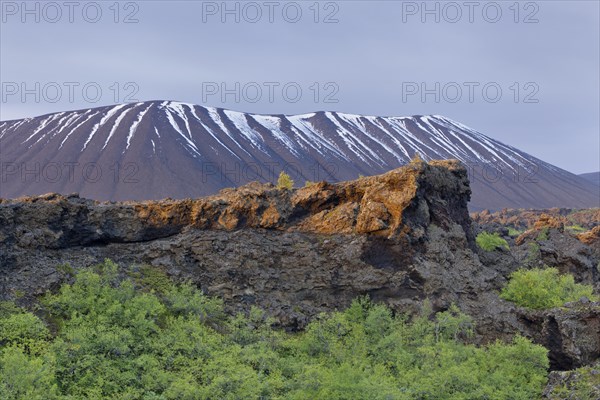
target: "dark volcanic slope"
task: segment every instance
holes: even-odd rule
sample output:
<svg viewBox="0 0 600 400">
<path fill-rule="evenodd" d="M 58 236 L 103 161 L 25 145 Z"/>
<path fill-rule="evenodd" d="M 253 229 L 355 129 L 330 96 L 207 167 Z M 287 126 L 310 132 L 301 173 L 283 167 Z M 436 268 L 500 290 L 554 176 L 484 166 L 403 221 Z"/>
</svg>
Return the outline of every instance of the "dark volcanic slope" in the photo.
<svg viewBox="0 0 600 400">
<path fill-rule="evenodd" d="M 574 207 L 600 207 L 600 191 L 593 183 L 483 135 L 461 124 L 440 116 L 386 117 L 361 116 L 331 112 L 321 112 L 292 116 L 255 115 L 170 101 L 127 104 L 46 115 L 35 118 L 0 122 L 0 153 L 2 170 L 0 197 L 8 198 L 52 192 L 65 193 L 77 192 L 86 197 L 101 200 L 133 200 L 196 197 L 213 193 L 224 187 L 236 186 L 255 180 L 273 182 L 283 168 L 301 186 L 305 180 L 349 180 L 358 176 L 379 174 L 404 164 L 418 152 L 425 160 L 455 158 L 468 165 L 473 189 L 471 209 Z"/>
<path fill-rule="evenodd" d="M 596 185 L 600 186 L 600 171 L 598 172 L 588 173 L 580 174 L 579 176 L 595 184 Z"/>
</svg>

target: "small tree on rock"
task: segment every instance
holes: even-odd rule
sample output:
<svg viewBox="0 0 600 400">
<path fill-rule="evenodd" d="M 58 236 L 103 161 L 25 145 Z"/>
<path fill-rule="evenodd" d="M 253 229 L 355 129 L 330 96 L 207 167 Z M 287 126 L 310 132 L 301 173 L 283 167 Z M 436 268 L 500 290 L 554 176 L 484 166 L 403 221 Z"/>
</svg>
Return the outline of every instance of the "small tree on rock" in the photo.
<svg viewBox="0 0 600 400">
<path fill-rule="evenodd" d="M 277 186 L 278 188 L 283 189 L 291 190 L 292 189 L 294 185 L 294 181 L 292 180 L 290 176 L 283 171 L 281 171 L 281 172 L 278 179 Z"/>
</svg>

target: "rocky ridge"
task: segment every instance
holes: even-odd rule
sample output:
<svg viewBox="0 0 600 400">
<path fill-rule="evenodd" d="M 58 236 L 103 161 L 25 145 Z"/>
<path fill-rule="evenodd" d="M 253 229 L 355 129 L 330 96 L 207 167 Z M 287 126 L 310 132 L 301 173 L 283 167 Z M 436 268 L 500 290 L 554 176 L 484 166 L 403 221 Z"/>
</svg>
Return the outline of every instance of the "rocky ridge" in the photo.
<svg viewBox="0 0 600 400">
<path fill-rule="evenodd" d="M 56 194 L 0 201 L 0 297 L 26 303 L 69 278 L 65 264 L 76 270 L 110 258 L 122 266 L 148 265 L 162 270 L 175 279 L 192 281 L 210 295 L 221 296 L 231 311 L 247 310 L 251 305 L 258 305 L 277 318 L 280 325 L 288 329 L 301 329 L 316 313 L 346 307 L 355 297 L 367 294 L 375 300 L 385 302 L 398 312 L 412 313 L 419 310 L 423 301 L 429 298 L 435 311 L 446 310 L 453 302 L 476 319 L 478 342 L 509 338 L 519 332 L 549 346 L 554 369 L 567 369 L 586 364 L 600 357 L 600 343 L 596 340 L 600 321 L 600 306 L 594 304 L 542 312 L 526 311 L 500 299 L 498 294 L 510 273 L 519 267 L 521 253 L 509 251 L 484 252 L 474 244 L 474 234 L 479 227 L 473 226 L 468 214 L 470 188 L 466 169 L 457 161 L 415 161 L 406 166 L 381 175 L 335 184 L 319 182 L 300 189 L 286 190 L 267 184 L 252 183 L 237 189 L 226 189 L 213 196 L 196 199 L 114 203 L 100 202 Z M 597 285 L 598 275 L 589 246 L 573 238 L 582 247 L 572 266 L 579 280 Z"/>
</svg>

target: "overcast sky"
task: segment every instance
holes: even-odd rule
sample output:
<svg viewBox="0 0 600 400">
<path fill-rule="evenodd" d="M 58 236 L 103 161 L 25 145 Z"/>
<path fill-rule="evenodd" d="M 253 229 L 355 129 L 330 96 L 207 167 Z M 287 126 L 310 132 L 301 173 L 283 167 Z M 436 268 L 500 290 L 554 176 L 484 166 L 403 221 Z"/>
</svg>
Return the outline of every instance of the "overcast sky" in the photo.
<svg viewBox="0 0 600 400">
<path fill-rule="evenodd" d="M 265 114 L 295 114 L 321 110 L 385 116 L 393 115 L 440 114 L 451 118 L 576 174 L 600 170 L 600 128 L 599 1 L 542 1 L 454 2 L 390 1 L 284 2 L 267 0 L 255 2 L 165 1 L 106 2 L 38 2 L 2 1 L 0 76 L 2 84 L 0 120 L 35 116 L 51 112 L 94 107 L 120 102 L 166 99 Z"/>
</svg>

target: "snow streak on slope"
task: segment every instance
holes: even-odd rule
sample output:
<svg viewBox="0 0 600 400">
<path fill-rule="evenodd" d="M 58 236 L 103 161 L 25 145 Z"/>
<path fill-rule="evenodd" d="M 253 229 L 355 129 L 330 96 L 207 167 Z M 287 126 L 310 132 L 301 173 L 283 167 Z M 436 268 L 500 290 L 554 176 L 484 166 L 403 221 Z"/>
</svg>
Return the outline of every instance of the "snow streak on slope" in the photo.
<svg viewBox="0 0 600 400">
<path fill-rule="evenodd" d="M 72 128 L 67 134 L 61 143 L 59 147 L 60 150 L 70 136 L 79 128 L 89 120 L 98 114 L 96 113 L 92 113 L 88 118 L 84 120 Z M 81 117 L 85 116 L 86 115 L 92 111 L 93 110 L 87 110 Z"/>
<path fill-rule="evenodd" d="M 144 116 L 148 111 L 152 105 L 151 103 L 146 109 L 139 113 L 137 118 L 131 126 L 128 133 L 126 141 L 126 147 L 123 153 L 129 148 L 132 139 L 136 131 Z M 157 134 L 158 136 L 158 132 L 156 132 Z M 154 143 L 153 141 L 153 145 L 154 147 Z"/>
<path fill-rule="evenodd" d="M 100 121 L 94 126 L 82 148 L 81 151 L 85 150 L 87 146 L 101 126 L 103 128 L 107 121 L 111 119 L 118 111 L 129 104 L 121 104 L 123 105 L 118 105 L 110 109 Z"/>
<path fill-rule="evenodd" d="M 493 163 L 500 168 L 513 171 L 531 164 L 529 156 L 450 119 L 440 116 L 389 117 L 363 116 L 344 113 L 330 112 L 283 116 L 255 115 L 226 110 L 220 110 L 172 101 L 164 101 L 159 103 L 122 104 L 100 109 L 52 114 L 37 118 L 33 127 L 31 119 L 1 122 L 1 137 L 13 134 L 27 125 L 27 132 L 22 142 L 34 146 L 47 137 L 47 143 L 56 137 L 60 139 L 59 149 L 75 134 L 86 136 L 81 151 L 85 150 L 100 130 L 107 133 L 101 149 L 105 150 L 112 139 L 123 131 L 124 152 L 130 149 L 131 141 L 144 117 L 149 113 L 152 106 L 156 104 L 159 115 L 152 114 L 156 136 L 160 138 L 160 131 L 171 130 L 181 138 L 181 145 L 195 158 L 202 159 L 202 152 L 206 150 L 201 138 L 208 134 L 216 144 L 210 146 L 214 152 L 221 154 L 218 148 L 236 158 L 241 158 L 227 143 L 232 143 L 249 157 L 254 157 L 252 148 L 267 156 L 272 156 L 280 151 L 285 151 L 297 158 L 304 158 L 311 154 L 330 159 L 358 162 L 368 168 L 386 169 L 390 163 L 406 163 L 416 152 L 427 160 L 437 158 L 456 158 L 466 163 L 481 162 Z M 128 115 L 141 107 L 136 119 L 127 126 L 122 125 Z M 85 132 L 83 126 L 100 115 L 101 119 Z M 160 120 L 166 120 L 169 124 L 157 128 L 155 123 Z M 544 165 L 550 169 L 558 170 L 549 164 Z M 154 141 L 155 148 L 161 144 Z"/>
<path fill-rule="evenodd" d="M 117 130 L 120 123 L 130 111 L 132 111 L 137 105 L 128 109 L 122 113 L 117 117 L 113 126 L 106 139 L 104 144 L 102 148 L 102 150 L 104 150 L 108 144 L 111 138 Z"/>
<path fill-rule="evenodd" d="M 186 149 L 193 157 L 200 157 L 201 155 L 196 145 L 193 141 L 191 137 L 191 132 L 188 121 L 183 110 L 180 108 L 180 104 L 172 104 L 175 102 L 163 102 L 160 107 L 162 109 L 165 111 L 167 118 L 172 128 L 184 139 L 187 144 Z M 187 130 L 187 135 L 183 132 L 174 117 L 176 114 L 181 119 L 183 119 Z"/>
<path fill-rule="evenodd" d="M 470 166 L 491 167 L 500 172 L 500 181 L 488 182 L 480 174 L 471 178 L 476 198 L 478 190 L 491 200 L 495 207 L 515 205 L 520 207 L 535 206 L 537 198 L 549 198 L 560 192 L 557 198 L 568 200 L 544 203 L 553 206 L 569 205 L 579 206 L 594 202 L 599 197 L 584 180 L 448 118 L 436 115 L 397 117 L 364 116 L 337 112 L 319 112 L 297 115 L 257 115 L 172 101 L 161 101 L 118 105 L 44 115 L 39 117 L 0 122 L 3 161 L 44 163 L 55 162 L 106 162 L 106 170 L 125 159 L 142 164 L 145 173 L 160 186 L 137 189 L 136 198 L 156 198 L 157 192 L 176 195 L 171 188 L 175 184 L 184 196 L 209 194 L 221 188 L 244 183 L 249 180 L 270 180 L 260 172 L 247 179 L 239 173 L 249 166 L 258 171 L 284 169 L 286 164 L 298 169 L 297 183 L 302 184 L 306 180 L 340 180 L 381 173 L 404 164 L 418 153 L 424 160 L 455 158 Z M 539 170 L 537 185 L 516 186 L 514 180 L 533 168 Z M 111 185 L 104 188 L 97 184 L 94 193 L 115 193 Z M 313 174 L 320 169 L 327 169 L 326 175 Z M 75 183 L 73 189 L 79 191 L 84 185 Z M 10 195 L 23 193 L 17 187 Z M 66 191 L 69 183 L 59 188 Z M 577 202 L 578 197 L 589 200 Z M 327 165 L 335 167 L 329 172 Z M 511 196 L 521 200 L 510 200 Z"/>
</svg>

